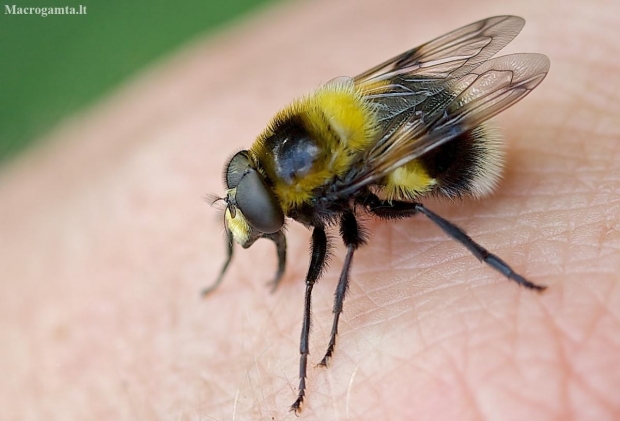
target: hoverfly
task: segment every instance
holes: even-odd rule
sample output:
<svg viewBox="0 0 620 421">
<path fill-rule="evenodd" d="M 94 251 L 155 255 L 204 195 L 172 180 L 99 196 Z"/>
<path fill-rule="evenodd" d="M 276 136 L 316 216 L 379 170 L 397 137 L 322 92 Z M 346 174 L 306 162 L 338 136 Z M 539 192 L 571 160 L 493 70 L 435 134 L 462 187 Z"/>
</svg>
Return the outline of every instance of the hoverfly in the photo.
<svg viewBox="0 0 620 421">
<path fill-rule="evenodd" d="M 348 287 L 350 267 L 355 250 L 367 242 L 365 232 L 356 215 L 367 213 L 383 219 L 397 219 L 422 214 L 482 261 L 508 278 L 529 289 L 541 291 L 546 287 L 531 282 L 515 272 L 507 263 L 478 244 L 461 229 L 418 202 L 420 198 L 431 195 L 453 198 L 485 196 L 496 187 L 502 168 L 502 140 L 485 122 L 526 96 L 545 78 L 550 66 L 549 58 L 540 54 L 515 54 L 491 58 L 520 32 L 526 21 L 514 16 L 497 16 L 472 23 L 395 57 L 353 78 L 338 77 L 279 111 L 250 148 L 234 155 L 225 166 L 225 223 L 228 240 L 228 255 L 219 277 L 213 285 L 202 292 L 206 295 L 219 285 L 233 256 L 233 241 L 248 249 L 259 238 L 271 239 L 276 245 L 279 263 L 273 286 L 277 287 L 283 275 L 286 260 L 285 219 L 292 219 L 312 229 L 310 265 L 306 277 L 305 303 L 300 348 L 300 373 L 298 395 L 290 410 L 299 411 L 305 396 L 309 345 L 311 293 L 324 268 L 330 244 L 325 230 L 338 224 L 347 252 L 335 294 L 334 315 L 329 344 L 320 365 L 326 366 L 334 351 L 339 319 Z"/>
</svg>

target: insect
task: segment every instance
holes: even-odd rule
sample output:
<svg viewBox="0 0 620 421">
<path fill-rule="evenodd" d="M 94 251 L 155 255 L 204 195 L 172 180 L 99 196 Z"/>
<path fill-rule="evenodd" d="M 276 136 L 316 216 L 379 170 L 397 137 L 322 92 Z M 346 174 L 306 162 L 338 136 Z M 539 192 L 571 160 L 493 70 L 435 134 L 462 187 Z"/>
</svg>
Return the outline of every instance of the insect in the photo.
<svg viewBox="0 0 620 421">
<path fill-rule="evenodd" d="M 298 413 L 305 398 L 310 326 L 311 291 L 324 269 L 330 246 L 325 230 L 337 225 L 347 251 L 335 294 L 331 335 L 326 352 L 319 365 L 326 366 L 333 354 L 338 332 L 338 325 L 349 283 L 349 275 L 354 252 L 368 240 L 365 231 L 358 221 L 358 215 L 365 213 L 384 219 L 397 219 L 422 214 L 482 261 L 508 278 L 529 289 L 541 291 L 547 287 L 532 283 L 514 271 L 507 263 L 478 244 L 461 229 L 438 215 L 419 202 L 420 198 L 433 195 L 452 198 L 485 196 L 496 187 L 502 168 L 501 138 L 486 121 L 523 98 L 545 78 L 550 66 L 548 58 L 540 54 L 515 54 L 491 58 L 520 32 L 526 21 L 517 16 L 497 16 L 472 23 L 395 57 L 355 77 L 338 77 L 281 110 L 248 150 L 239 151 L 227 163 L 224 170 L 226 189 L 224 218 L 227 235 L 227 258 L 216 282 L 202 293 L 209 294 L 220 284 L 233 256 L 233 242 L 247 249 L 258 239 L 265 238 L 275 242 L 278 258 L 277 273 L 272 283 L 275 290 L 282 277 L 286 260 L 285 222 L 288 217 L 312 229 L 310 265 L 307 274 L 300 348 L 299 394 L 290 409 Z"/>
</svg>

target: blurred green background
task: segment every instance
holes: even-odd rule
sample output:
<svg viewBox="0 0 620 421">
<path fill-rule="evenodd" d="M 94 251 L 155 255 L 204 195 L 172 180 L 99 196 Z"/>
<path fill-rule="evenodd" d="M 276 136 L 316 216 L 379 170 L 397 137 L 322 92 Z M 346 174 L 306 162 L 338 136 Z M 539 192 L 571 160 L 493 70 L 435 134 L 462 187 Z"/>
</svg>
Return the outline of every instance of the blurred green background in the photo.
<svg viewBox="0 0 620 421">
<path fill-rule="evenodd" d="M 94 102 L 125 79 L 153 61 L 190 40 L 213 30 L 231 20 L 249 13 L 274 0 L 196 0 L 174 1 L 148 0 L 110 1 L 69 0 L 40 2 L 19 0 L 11 3 L 3 3 L 0 15 L 0 165 L 71 113 Z M 85 15 L 7 15 L 6 4 L 22 7 L 87 7 Z"/>
</svg>

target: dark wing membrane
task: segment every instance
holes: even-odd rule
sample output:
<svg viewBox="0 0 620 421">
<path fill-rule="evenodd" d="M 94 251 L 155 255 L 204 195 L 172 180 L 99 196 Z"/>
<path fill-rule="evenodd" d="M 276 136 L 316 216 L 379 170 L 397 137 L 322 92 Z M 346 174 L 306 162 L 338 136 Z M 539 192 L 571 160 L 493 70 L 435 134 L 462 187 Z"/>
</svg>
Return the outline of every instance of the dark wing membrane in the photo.
<svg viewBox="0 0 620 421">
<path fill-rule="evenodd" d="M 356 84 L 361 85 L 376 86 L 378 82 L 390 80 L 399 75 L 405 74 L 410 77 L 414 76 L 427 78 L 444 79 L 449 77 L 457 78 L 466 74 L 471 70 L 491 57 L 514 39 L 521 30 L 525 23 L 524 19 L 514 16 L 496 16 L 473 23 L 458 29 L 395 57 L 353 78 Z"/>
<path fill-rule="evenodd" d="M 550 64 L 548 58 L 541 54 L 514 54 L 488 60 L 460 78 L 452 81 L 450 87 L 452 95 L 448 96 L 437 94 L 443 98 L 434 102 L 432 94 L 405 120 L 396 122 L 394 127 L 388 126 L 384 131 L 384 135 L 369 152 L 362 157 L 360 166 L 340 185 L 334 188 L 335 193 L 342 196 L 353 193 L 360 188 L 377 182 L 396 169 L 468 131 L 512 105 L 527 95 L 543 80 L 549 69 Z"/>
</svg>

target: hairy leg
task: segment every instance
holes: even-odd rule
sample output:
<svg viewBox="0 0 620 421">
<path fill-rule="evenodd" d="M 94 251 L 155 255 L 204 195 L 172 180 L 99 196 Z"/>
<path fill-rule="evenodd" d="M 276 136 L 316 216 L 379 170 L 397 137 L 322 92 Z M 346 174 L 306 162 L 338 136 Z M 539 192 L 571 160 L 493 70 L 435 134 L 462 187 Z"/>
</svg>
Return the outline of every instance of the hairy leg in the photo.
<svg viewBox="0 0 620 421">
<path fill-rule="evenodd" d="M 330 339 L 327 350 L 319 365 L 323 366 L 327 366 L 329 360 L 332 356 L 334 349 L 338 332 L 339 317 L 343 310 L 343 305 L 346 294 L 348 290 L 349 280 L 349 273 L 354 252 L 357 248 L 365 243 L 365 236 L 352 211 L 344 213 L 341 219 L 340 232 L 343 241 L 347 248 L 347 252 L 340 275 L 339 280 L 334 299 L 334 304 L 333 311 L 334 317 L 331 330 Z"/>
<path fill-rule="evenodd" d="M 392 201 L 382 200 L 372 193 L 368 193 L 367 195 L 359 199 L 360 203 L 367 207 L 370 212 L 384 219 L 399 219 L 413 216 L 419 213 L 424 215 L 444 231 L 447 235 L 467 248 L 476 258 L 510 279 L 525 287 L 539 292 L 545 290 L 546 286 L 538 285 L 529 281 L 517 273 L 504 261 L 477 243 L 460 228 L 451 222 L 445 219 L 428 209 L 423 205 L 419 203 L 394 200 Z"/>
<path fill-rule="evenodd" d="M 312 290 L 316 281 L 320 276 L 325 266 L 328 244 L 325 230 L 321 227 L 315 227 L 312 236 L 312 248 L 310 264 L 306 278 L 306 290 L 305 294 L 303 320 L 300 343 L 300 355 L 299 378 L 298 396 L 295 402 L 291 406 L 290 411 L 299 412 L 305 396 L 307 371 L 307 361 L 309 353 L 309 338 L 311 322 L 311 302 Z"/>
</svg>

